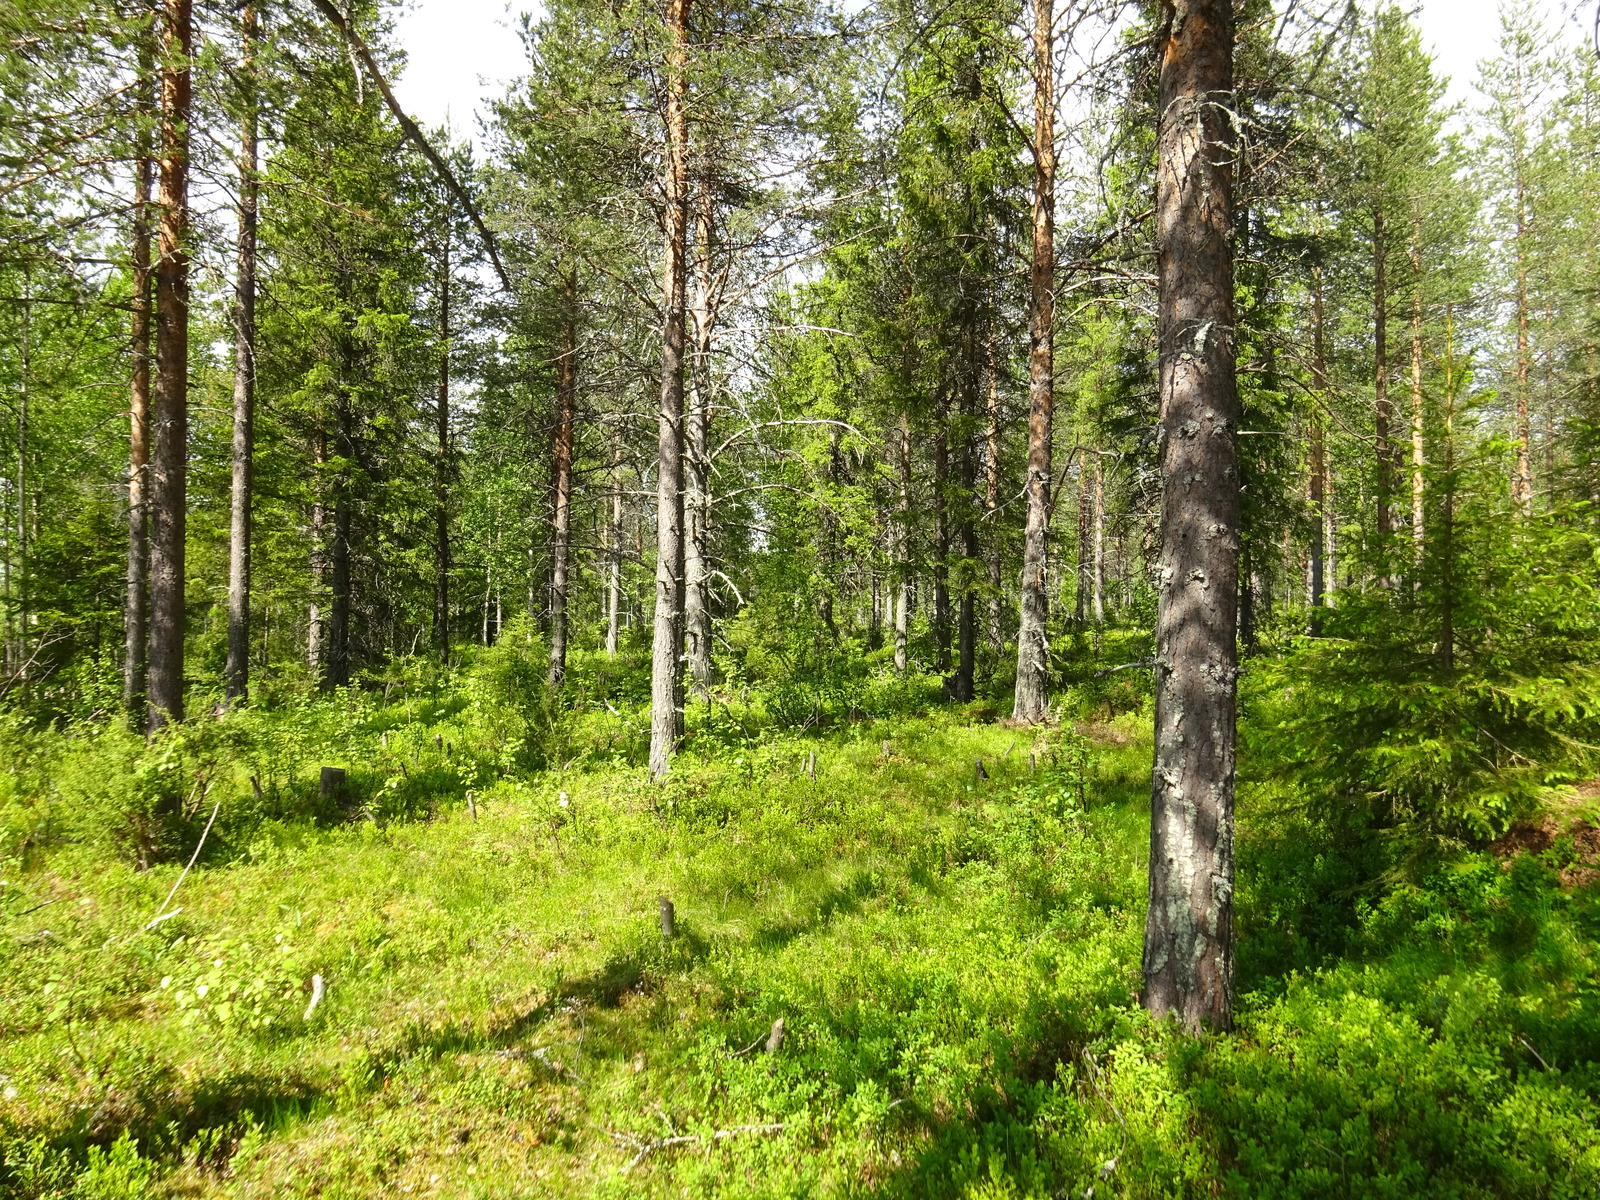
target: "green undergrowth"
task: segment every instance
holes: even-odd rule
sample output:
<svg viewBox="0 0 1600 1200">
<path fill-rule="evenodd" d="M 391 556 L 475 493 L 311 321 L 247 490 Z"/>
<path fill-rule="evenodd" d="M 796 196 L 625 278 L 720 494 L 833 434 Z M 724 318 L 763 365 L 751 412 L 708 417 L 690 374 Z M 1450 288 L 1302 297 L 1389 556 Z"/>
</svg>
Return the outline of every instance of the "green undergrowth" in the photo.
<svg viewBox="0 0 1600 1200">
<path fill-rule="evenodd" d="M 982 705 L 779 733 L 752 708 L 697 709 L 690 748 L 667 783 L 651 784 L 635 758 L 633 708 L 562 718 L 537 705 L 489 719 L 468 705 L 363 702 L 270 770 L 187 744 L 166 769 L 182 788 L 104 782 L 154 809 L 180 791 L 181 817 L 141 871 L 137 846 L 93 837 L 64 806 L 94 796 L 87 773 L 52 793 L 38 781 L 75 752 L 13 730 L 0 1001 L 0 1185 L 12 1196 L 722 1196 L 1591 1196 L 1600 1188 L 1595 947 L 1600 915 L 1588 891 L 1561 887 L 1555 855 L 1471 853 L 1403 879 L 1274 784 L 1251 785 L 1241 799 L 1241 1028 L 1232 1036 L 1189 1039 L 1150 1024 L 1137 1007 L 1148 830 L 1149 716 L 1102 690 L 1083 696 L 1084 722 L 1045 732 L 1004 729 Z M 154 925 L 210 806 L 224 796 L 250 815 L 218 818 L 216 839 Z M 353 753 L 348 792 L 322 798 L 312 768 L 342 736 Z M 660 898 L 674 904 L 674 937 L 661 933 Z"/>
</svg>

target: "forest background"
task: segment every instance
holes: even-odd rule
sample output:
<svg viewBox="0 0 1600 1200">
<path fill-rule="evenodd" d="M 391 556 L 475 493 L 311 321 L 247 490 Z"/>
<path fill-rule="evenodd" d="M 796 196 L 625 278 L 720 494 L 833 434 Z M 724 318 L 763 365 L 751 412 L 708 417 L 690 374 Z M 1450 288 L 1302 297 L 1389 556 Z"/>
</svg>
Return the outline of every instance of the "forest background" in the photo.
<svg viewBox="0 0 1600 1200">
<path fill-rule="evenodd" d="M 0 9 L 0 606 L 6 1015 L 0 1019 L 0 1182 L 17 1196 L 331 1192 L 1060 1195 L 1590 1195 L 1597 1186 L 1600 658 L 1600 92 L 1592 11 L 1506 3 L 1474 92 L 1451 94 L 1400 6 L 1235 4 L 1226 122 L 1207 133 L 1229 170 L 1232 332 L 1192 348 L 1237 365 L 1237 598 L 1239 827 L 1234 839 L 1231 689 L 1211 853 L 1217 1007 L 1182 1031 L 1150 1017 L 1151 755 L 1161 756 L 1163 535 L 1181 515 L 1163 429 L 1159 61 L 1174 6 L 1154 4 L 555 4 L 520 26 L 525 73 L 497 96 L 474 145 L 413 125 L 388 84 L 405 72 L 391 10 L 331 3 L 44 3 Z"/>
</svg>

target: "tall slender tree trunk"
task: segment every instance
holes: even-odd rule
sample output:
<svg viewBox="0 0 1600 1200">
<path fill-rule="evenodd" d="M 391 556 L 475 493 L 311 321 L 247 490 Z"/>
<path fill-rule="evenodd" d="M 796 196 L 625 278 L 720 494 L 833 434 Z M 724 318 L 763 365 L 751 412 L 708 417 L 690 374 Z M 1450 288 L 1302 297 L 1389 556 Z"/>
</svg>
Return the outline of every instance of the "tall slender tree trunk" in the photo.
<svg viewBox="0 0 1600 1200">
<path fill-rule="evenodd" d="M 1390 538 L 1394 527 L 1394 472 L 1391 406 L 1388 391 L 1387 294 L 1386 271 L 1387 242 L 1385 216 L 1381 204 L 1374 210 L 1373 262 L 1374 383 L 1377 498 L 1376 530 L 1380 546 L 1379 561 L 1384 565 L 1379 574 L 1386 580 Z"/>
<path fill-rule="evenodd" d="M 622 587 L 621 583 L 623 548 L 623 499 L 621 473 L 623 453 L 619 446 L 613 459 L 613 473 L 610 518 L 609 557 L 607 582 L 605 650 L 608 658 L 614 658 L 617 652 Z"/>
<path fill-rule="evenodd" d="M 577 353 L 576 273 L 569 273 L 563 281 L 563 302 L 565 310 L 562 328 L 562 345 L 557 364 L 556 402 L 558 410 L 554 433 L 553 464 L 553 485 L 554 501 L 551 556 L 549 681 L 552 686 L 559 685 L 565 677 L 569 623 L 569 564 L 576 406 Z"/>
<path fill-rule="evenodd" d="M 911 455 L 911 427 L 909 411 L 902 409 L 899 420 L 896 454 L 899 476 L 897 531 L 897 559 L 893 604 L 894 640 L 894 662 L 896 671 L 903 675 L 908 668 L 909 615 L 912 562 L 911 495 L 912 472 Z"/>
<path fill-rule="evenodd" d="M 987 385 L 984 467 L 984 504 L 986 531 L 987 621 L 987 642 L 991 653 L 997 660 L 1004 650 L 1001 549 L 999 526 L 1001 412 L 992 320 L 986 337 L 985 366 Z"/>
<path fill-rule="evenodd" d="M 1158 431 L 1163 485 L 1156 662 L 1156 698 L 1149 897 L 1143 961 L 1145 1006 L 1156 1016 L 1175 1016 L 1190 1030 L 1231 1028 L 1233 998 L 1233 827 L 1236 717 L 1238 564 L 1240 527 L 1232 244 L 1233 78 L 1233 15 L 1230 0 L 1164 0 L 1156 219 L 1159 272 L 1160 422 Z"/>
<path fill-rule="evenodd" d="M 451 316 L 451 286 L 452 280 L 450 231 L 447 224 L 441 240 L 437 325 L 438 351 L 439 358 L 435 413 L 434 510 L 434 576 L 433 639 L 435 652 L 442 665 L 449 662 L 451 648 L 451 602 L 450 587 L 451 553 L 449 489 L 452 463 L 450 391 L 452 335 Z"/>
<path fill-rule="evenodd" d="M 933 459 L 932 499 L 934 535 L 933 588 L 933 633 L 935 645 L 935 670 L 944 678 L 946 689 L 952 686 L 951 674 L 949 564 L 951 544 L 949 518 L 949 404 L 947 391 L 942 388 L 935 418 L 937 431 L 932 444 Z"/>
<path fill-rule="evenodd" d="M 325 683 L 330 687 L 348 686 L 351 676 L 352 549 L 354 486 L 354 417 L 351 393 L 355 376 L 355 357 L 349 341 L 353 331 L 342 331 L 341 368 L 334 395 L 334 453 L 339 462 L 333 480 L 333 527 L 329 553 L 329 603 L 325 671 Z"/>
<path fill-rule="evenodd" d="M 975 517 L 977 494 L 977 466 L 975 438 L 982 375 L 975 312 L 966 321 L 967 328 L 963 341 L 960 418 L 957 428 L 960 487 L 956 523 L 961 556 L 958 572 L 957 657 L 952 697 L 960 702 L 970 702 L 975 694 L 977 634 L 976 587 L 975 568 L 981 556 Z"/>
<path fill-rule="evenodd" d="M 1104 625 L 1106 612 L 1105 597 L 1106 558 L 1105 551 L 1105 490 L 1104 467 L 1100 456 L 1096 455 L 1094 460 L 1093 483 L 1093 512 L 1092 537 L 1093 543 L 1092 576 L 1092 609 L 1094 622 L 1097 627 Z"/>
<path fill-rule="evenodd" d="M 150 445 L 152 278 L 151 255 L 151 193 L 153 178 L 150 135 L 141 131 L 139 152 L 135 167 L 135 186 L 131 241 L 131 298 L 130 461 L 128 487 L 129 542 L 124 607 L 123 705 L 131 720 L 140 722 L 144 719 L 149 557 L 147 500 Z M 140 102 L 148 110 L 154 107 L 153 52 L 147 37 L 141 45 Z"/>
<path fill-rule="evenodd" d="M 691 400 L 686 416 L 685 451 L 685 653 L 692 693 L 699 698 L 709 694 L 712 677 L 712 641 L 709 584 L 710 461 L 711 348 L 714 319 L 713 272 L 713 196 L 703 181 L 694 198 L 695 244 L 695 292 L 692 305 L 693 347 L 690 366 Z"/>
<path fill-rule="evenodd" d="M 158 248 L 156 269 L 156 341 L 150 470 L 150 609 L 148 647 L 148 726 L 151 731 L 184 717 L 185 566 L 189 290 L 188 225 L 188 169 L 191 102 L 192 0 L 164 0 L 164 36 L 161 93 Z"/>
<path fill-rule="evenodd" d="M 1055 155 L 1055 108 L 1053 58 L 1054 0 L 1033 0 L 1033 75 L 1034 99 L 1032 235 L 1030 270 L 1030 399 L 1027 472 L 1027 506 L 1013 718 L 1019 722 L 1036 723 L 1047 717 L 1049 668 L 1047 568 L 1047 549 L 1052 465 Z"/>
<path fill-rule="evenodd" d="M 327 471 L 328 458 L 326 433 L 320 417 L 312 433 L 311 446 L 313 469 L 313 499 L 310 516 L 310 543 L 309 564 L 311 587 L 307 626 L 307 665 L 312 679 L 319 685 L 323 683 L 326 660 L 326 614 L 325 605 L 327 574 L 326 511 Z"/>
<path fill-rule="evenodd" d="M 1411 254 L 1413 281 L 1410 358 L 1411 394 L 1410 435 L 1410 455 L 1411 531 L 1415 560 L 1420 564 L 1423 552 L 1425 532 L 1425 447 L 1423 373 L 1424 346 L 1423 341 L 1423 322 L 1422 269 L 1420 244 L 1413 244 Z"/>
<path fill-rule="evenodd" d="M 1312 304 L 1313 378 L 1314 398 L 1311 408 L 1308 435 L 1308 491 L 1313 527 L 1308 566 L 1308 604 L 1312 611 L 1312 633 L 1318 632 L 1316 609 L 1323 605 L 1325 587 L 1324 570 L 1326 507 L 1324 486 L 1326 453 L 1323 412 L 1328 400 L 1325 319 L 1322 268 L 1313 271 Z"/>
<path fill-rule="evenodd" d="M 256 331 L 255 312 L 258 191 L 258 119 L 254 56 L 257 33 L 257 14 L 253 5 L 247 5 L 242 12 L 241 100 L 242 104 L 240 147 L 238 160 L 239 220 L 236 275 L 231 498 L 229 551 L 228 646 L 225 673 L 226 695 L 231 702 L 247 699 L 249 680 L 251 567 Z"/>
<path fill-rule="evenodd" d="M 652 710 L 649 766 L 653 777 L 664 777 L 682 737 L 682 674 L 683 514 L 682 510 L 685 305 L 688 211 L 686 170 L 688 141 L 685 105 L 689 0 L 666 0 L 664 15 L 668 40 L 664 105 L 665 143 L 663 220 L 665 240 L 662 308 L 663 358 L 658 427 L 657 561 L 652 659 Z"/>
<path fill-rule="evenodd" d="M 1086 624 L 1092 584 L 1091 576 L 1092 562 L 1091 532 L 1093 477 L 1085 454 L 1078 471 L 1077 540 L 1074 605 L 1074 620 L 1080 629 Z"/>
<path fill-rule="evenodd" d="M 1515 242 L 1517 347 L 1515 413 L 1516 464 L 1512 490 L 1514 503 L 1521 514 L 1526 515 L 1532 512 L 1532 442 L 1530 412 L 1530 354 L 1528 276 L 1526 241 L 1528 234 L 1526 191 L 1520 147 L 1515 168 L 1514 197 L 1516 208 Z M 1519 82 L 1518 104 L 1521 99 Z"/>
</svg>

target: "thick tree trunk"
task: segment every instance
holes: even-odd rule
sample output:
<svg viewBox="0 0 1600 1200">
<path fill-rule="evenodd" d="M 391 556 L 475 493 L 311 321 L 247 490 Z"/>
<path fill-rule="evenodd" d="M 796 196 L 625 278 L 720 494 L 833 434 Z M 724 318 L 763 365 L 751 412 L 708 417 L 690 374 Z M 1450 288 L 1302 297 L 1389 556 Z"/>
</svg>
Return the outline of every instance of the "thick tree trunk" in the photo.
<svg viewBox="0 0 1600 1200">
<path fill-rule="evenodd" d="M 1188 1029 L 1229 1029 L 1232 1022 L 1236 642 L 1240 524 L 1232 246 L 1232 169 L 1236 132 L 1231 120 L 1233 23 L 1230 0 L 1164 0 L 1165 34 L 1161 60 L 1156 221 L 1159 269 L 1160 423 L 1158 431 L 1163 485 L 1156 664 L 1156 698 L 1149 897 L 1143 961 L 1145 1006 L 1157 1016 L 1176 1016 Z"/>
<path fill-rule="evenodd" d="M 665 144 L 663 221 L 665 238 L 662 312 L 663 358 L 658 427 L 657 559 L 652 660 L 652 710 L 649 766 L 653 777 L 664 777 L 682 737 L 682 640 L 683 548 L 682 511 L 685 302 L 688 202 L 686 182 L 687 136 L 685 106 L 688 0 L 666 0 L 665 20 L 668 43 L 665 89 Z"/>
<path fill-rule="evenodd" d="M 434 515 L 434 577 L 433 638 L 435 653 L 442 664 L 448 663 L 451 649 L 450 627 L 451 623 L 450 573 L 451 567 L 450 506 L 449 488 L 452 462 L 450 391 L 452 333 L 451 322 L 451 290 L 452 276 L 449 231 L 446 227 L 440 247 L 439 303 L 437 331 L 439 362 L 435 410 Z"/>
<path fill-rule="evenodd" d="M 164 38 L 161 94 L 158 257 L 156 267 L 156 339 L 150 484 L 150 608 L 148 650 L 148 726 L 151 731 L 184 717 L 185 575 L 189 280 L 188 235 L 188 169 L 191 98 L 192 0 L 164 0 Z"/>
<path fill-rule="evenodd" d="M 562 346 L 557 365 L 556 401 L 558 410 L 554 433 L 553 466 L 554 508 L 552 526 L 550 609 L 549 623 L 550 639 L 548 678 L 551 685 L 559 685 L 565 677 L 569 627 L 569 570 L 577 375 L 576 276 L 569 273 L 563 284 L 564 317 L 562 331 Z"/>
<path fill-rule="evenodd" d="M 1312 298 L 1313 383 L 1314 393 L 1308 433 L 1308 491 L 1313 531 L 1308 558 L 1308 605 L 1313 610 L 1311 632 L 1318 632 L 1318 617 L 1315 611 L 1323 605 L 1325 588 L 1325 528 L 1327 519 L 1325 489 L 1326 454 L 1323 411 L 1328 401 L 1323 277 L 1321 268 L 1314 268 Z"/>
<path fill-rule="evenodd" d="M 229 550 L 228 645 L 225 673 L 226 697 L 231 701 L 247 699 L 249 679 L 251 563 L 256 331 L 255 315 L 258 188 L 258 120 L 253 72 L 257 22 L 255 7 L 247 5 L 242 13 L 242 114 L 239 159 L 239 223 L 235 307 L 231 504 Z"/>
<path fill-rule="evenodd" d="M 128 516 L 129 538 L 124 609 L 123 705 L 131 720 L 139 723 L 144 716 L 148 589 L 148 521 L 147 500 L 150 445 L 151 351 L 151 193 L 153 172 L 148 133 L 141 134 L 140 154 L 135 165 L 135 189 L 131 243 L 131 297 L 130 462 L 128 486 Z M 147 45 L 141 56 L 141 98 L 153 95 L 153 55 Z"/>
<path fill-rule="evenodd" d="M 1027 500 L 1017 665 L 1013 718 L 1032 724 L 1046 718 L 1049 668 L 1047 569 L 1047 544 L 1052 470 L 1055 126 L 1053 53 L 1053 0 L 1032 0 L 1034 13 L 1032 71 L 1034 91 L 1032 242 L 1030 273 L 1030 405 L 1028 435 Z"/>
<path fill-rule="evenodd" d="M 693 695 L 703 698 L 709 694 L 712 678 L 712 640 L 709 587 L 710 461 L 711 350 L 715 300 L 713 293 L 713 220 L 712 195 L 703 183 L 695 196 L 695 293 L 692 306 L 693 348 L 690 365 L 691 401 L 686 415 L 685 476 L 685 654 Z"/>
</svg>

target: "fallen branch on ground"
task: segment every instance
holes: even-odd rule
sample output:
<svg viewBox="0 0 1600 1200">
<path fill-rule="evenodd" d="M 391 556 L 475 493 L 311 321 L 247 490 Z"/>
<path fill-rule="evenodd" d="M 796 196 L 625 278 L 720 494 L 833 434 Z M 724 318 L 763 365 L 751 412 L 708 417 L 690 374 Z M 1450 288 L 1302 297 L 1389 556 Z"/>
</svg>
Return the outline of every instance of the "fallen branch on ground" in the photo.
<svg viewBox="0 0 1600 1200">
<path fill-rule="evenodd" d="M 611 1137 L 619 1143 L 639 1148 L 636 1154 L 622 1170 L 623 1174 L 629 1172 L 653 1152 L 675 1146 L 694 1144 L 708 1141 L 714 1143 L 744 1133 L 774 1134 L 785 1130 L 785 1124 L 750 1124 L 715 1131 L 708 1135 L 678 1135 L 645 1142 L 633 1135 L 612 1132 Z"/>
</svg>

